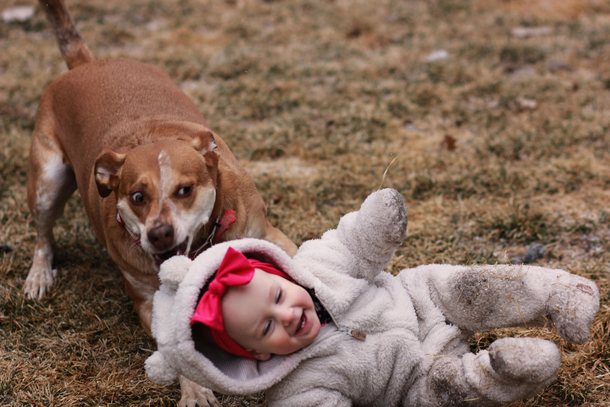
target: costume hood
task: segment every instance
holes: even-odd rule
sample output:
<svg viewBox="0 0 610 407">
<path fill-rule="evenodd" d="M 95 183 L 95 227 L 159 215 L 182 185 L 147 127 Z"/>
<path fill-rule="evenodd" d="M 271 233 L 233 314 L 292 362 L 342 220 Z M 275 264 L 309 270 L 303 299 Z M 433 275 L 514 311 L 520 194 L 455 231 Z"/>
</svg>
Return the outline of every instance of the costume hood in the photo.
<svg viewBox="0 0 610 407">
<path fill-rule="evenodd" d="M 248 257 L 270 263 L 286 273 L 298 284 L 304 287 L 315 289 L 321 282 L 306 268 L 302 267 L 277 246 L 264 240 L 254 239 L 242 239 L 222 243 L 214 246 L 192 260 L 184 256 L 176 256 L 162 263 L 159 275 L 162 284 L 154 297 L 152 333 L 157 342 L 158 349 L 145 363 L 147 374 L 152 381 L 161 384 L 168 384 L 175 380 L 179 374 L 201 385 L 226 394 L 249 394 L 264 390 L 278 382 L 298 366 L 301 360 L 308 357 L 307 347 L 300 351 L 289 355 L 273 355 L 268 361 L 260 361 L 237 356 L 224 351 L 214 342 L 208 328 L 202 324 L 191 325 L 190 322 L 200 297 L 201 291 L 213 278 L 230 246 Z M 202 339 L 195 342 L 193 338 L 193 330 L 197 330 L 197 337 Z M 180 366 L 180 372 L 176 371 L 174 366 Z"/>
</svg>

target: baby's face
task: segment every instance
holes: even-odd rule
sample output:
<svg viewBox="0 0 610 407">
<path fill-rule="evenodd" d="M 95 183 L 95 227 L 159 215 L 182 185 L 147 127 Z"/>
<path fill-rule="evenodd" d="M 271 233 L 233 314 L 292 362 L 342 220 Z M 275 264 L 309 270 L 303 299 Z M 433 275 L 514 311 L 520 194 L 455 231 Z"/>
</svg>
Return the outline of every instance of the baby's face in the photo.
<svg viewBox="0 0 610 407">
<path fill-rule="evenodd" d="M 256 269 L 253 277 L 249 284 L 244 286 L 230 287 L 222 298 L 222 312 L 226 331 L 230 337 L 257 358 L 261 360 L 268 360 L 272 354 L 290 354 L 312 343 L 319 332 L 321 326 L 311 298 L 304 288 L 281 277 Z"/>
</svg>

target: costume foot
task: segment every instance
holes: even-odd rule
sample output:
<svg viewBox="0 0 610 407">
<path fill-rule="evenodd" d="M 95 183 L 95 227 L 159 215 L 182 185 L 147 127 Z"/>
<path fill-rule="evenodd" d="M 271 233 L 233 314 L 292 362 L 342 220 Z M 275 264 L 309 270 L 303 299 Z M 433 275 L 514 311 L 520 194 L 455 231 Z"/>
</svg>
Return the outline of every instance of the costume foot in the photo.
<svg viewBox="0 0 610 407">
<path fill-rule="evenodd" d="M 530 383 L 534 393 L 554 380 L 557 371 L 561 363 L 561 354 L 555 343 L 539 338 L 504 338 L 494 341 L 489 349 L 490 363 L 495 372 L 503 379 L 516 382 Z"/>
<path fill-rule="evenodd" d="M 551 292 L 551 297 L 547 306 L 547 311 L 551 318 L 559 334 L 567 341 L 580 344 L 587 341 L 589 336 L 589 328 L 599 308 L 599 292 L 597 286 L 591 281 L 579 276 L 571 274 L 566 274 L 560 276 L 553 284 L 553 288 Z"/>
</svg>

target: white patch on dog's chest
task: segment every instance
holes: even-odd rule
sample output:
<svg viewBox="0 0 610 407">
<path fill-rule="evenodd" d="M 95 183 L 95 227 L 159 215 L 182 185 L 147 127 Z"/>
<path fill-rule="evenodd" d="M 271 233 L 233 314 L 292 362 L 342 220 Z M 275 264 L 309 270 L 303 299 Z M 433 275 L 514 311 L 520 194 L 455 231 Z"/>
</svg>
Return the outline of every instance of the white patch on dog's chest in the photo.
<svg viewBox="0 0 610 407">
<path fill-rule="evenodd" d="M 193 239 L 201 227 L 209 221 L 211 213 L 213 209 L 216 197 L 216 190 L 212 187 L 210 187 L 200 193 L 196 203 L 190 212 L 185 212 L 181 214 L 181 224 L 180 232 L 187 236 L 189 238 L 188 245 L 188 249 L 190 252 L 192 241 Z"/>
</svg>

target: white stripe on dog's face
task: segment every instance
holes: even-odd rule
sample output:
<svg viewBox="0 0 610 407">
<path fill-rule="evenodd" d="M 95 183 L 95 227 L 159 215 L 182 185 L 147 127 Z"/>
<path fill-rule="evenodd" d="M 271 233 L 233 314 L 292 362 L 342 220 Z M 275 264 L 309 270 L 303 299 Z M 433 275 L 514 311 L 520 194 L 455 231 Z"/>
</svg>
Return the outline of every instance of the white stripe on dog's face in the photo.
<svg viewBox="0 0 610 407">
<path fill-rule="evenodd" d="M 172 202 L 167 198 L 170 193 L 170 188 L 172 188 L 172 165 L 170 157 L 165 150 L 162 150 L 158 157 L 158 162 L 160 175 L 159 190 L 159 202 L 157 218 L 161 215 L 161 211 L 165 204 L 168 204 L 173 215 L 176 209 Z M 152 217 L 149 217 L 146 222 L 150 221 Z"/>
</svg>

